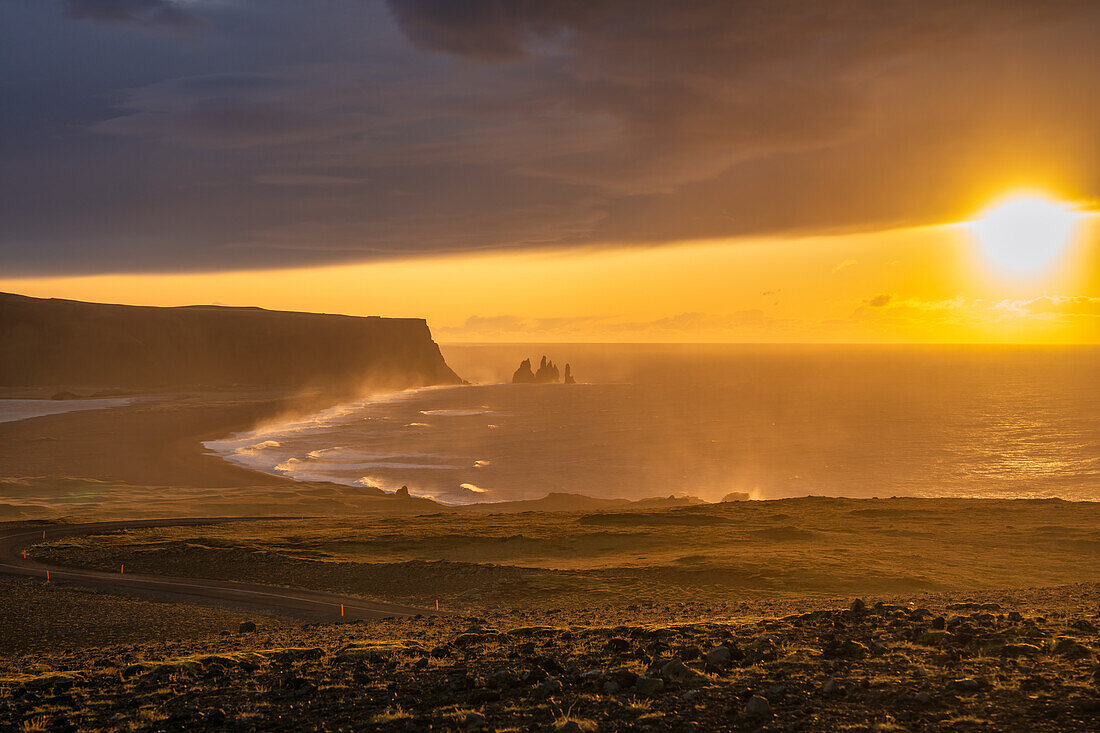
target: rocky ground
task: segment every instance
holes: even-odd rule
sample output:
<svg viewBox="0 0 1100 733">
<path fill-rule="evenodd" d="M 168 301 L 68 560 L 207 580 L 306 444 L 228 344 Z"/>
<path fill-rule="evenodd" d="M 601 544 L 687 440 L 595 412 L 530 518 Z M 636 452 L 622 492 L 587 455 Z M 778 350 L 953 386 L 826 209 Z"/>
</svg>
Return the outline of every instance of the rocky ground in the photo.
<svg viewBox="0 0 1100 733">
<path fill-rule="evenodd" d="M 685 603 L 478 613 L 298 627 L 262 618 L 220 632 L 174 640 L 81 648 L 0 658 L 0 726 L 23 730 L 471 730 L 933 730 L 1100 730 L 1100 585 L 1082 585 L 1008 592 L 825 603 L 817 601 L 722 605 Z"/>
</svg>

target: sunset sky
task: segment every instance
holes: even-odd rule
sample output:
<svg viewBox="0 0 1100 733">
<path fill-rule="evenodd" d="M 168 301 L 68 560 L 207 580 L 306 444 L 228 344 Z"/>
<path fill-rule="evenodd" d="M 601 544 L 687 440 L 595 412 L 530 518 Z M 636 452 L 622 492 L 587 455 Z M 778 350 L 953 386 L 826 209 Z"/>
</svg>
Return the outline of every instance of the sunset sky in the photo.
<svg viewBox="0 0 1100 733">
<path fill-rule="evenodd" d="M 661 3 L 608 0 L 545 3 L 525 0 L 0 0 L 0 290 L 37 296 L 156 305 L 209 303 L 426 318 L 440 341 L 541 341 L 1100 342 L 1100 21 L 1100 3 L 1088 0 L 875 0 Z M 997 204 L 1023 196 L 1046 204 L 1055 218 L 1025 243 L 1040 255 L 1013 261 L 1009 245 L 972 220 L 997 222 Z"/>
</svg>

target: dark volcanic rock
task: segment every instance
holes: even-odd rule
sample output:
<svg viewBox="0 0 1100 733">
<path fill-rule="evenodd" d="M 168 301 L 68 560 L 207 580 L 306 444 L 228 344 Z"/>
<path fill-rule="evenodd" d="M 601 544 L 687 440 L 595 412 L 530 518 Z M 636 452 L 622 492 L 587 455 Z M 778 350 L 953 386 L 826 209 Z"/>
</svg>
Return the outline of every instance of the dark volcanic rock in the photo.
<svg viewBox="0 0 1100 733">
<path fill-rule="evenodd" d="M 514 373 L 512 379 L 512 384 L 529 383 L 535 383 L 535 375 L 532 368 L 530 359 L 524 359 Z"/>
<path fill-rule="evenodd" d="M 538 369 L 532 372 L 531 359 L 524 359 L 513 374 L 512 384 L 540 383 L 541 384 L 558 383 L 562 381 L 558 366 L 544 355 L 541 359 Z M 570 365 L 566 364 L 565 384 L 576 384 Z"/>
<path fill-rule="evenodd" d="M 560 374 L 556 365 L 543 356 L 539 368 L 535 374 L 535 381 L 538 383 L 556 383 L 560 381 Z"/>
<path fill-rule="evenodd" d="M 717 667 L 723 667 L 729 664 L 732 658 L 731 651 L 726 645 L 721 645 L 712 649 L 706 653 L 705 657 L 707 664 Z"/>
<path fill-rule="evenodd" d="M 638 678 L 634 686 L 637 693 L 643 696 L 650 696 L 664 690 L 664 681 L 656 677 L 643 676 Z"/>
<path fill-rule="evenodd" d="M 750 717 L 766 717 L 771 715 L 771 705 L 767 699 L 758 695 L 753 695 L 745 706 L 745 714 Z"/>
<path fill-rule="evenodd" d="M 846 607 L 777 616 L 729 616 L 687 602 L 617 611 L 593 625 L 590 609 L 544 611 L 516 625 L 518 612 L 486 610 L 476 616 L 411 617 L 287 628 L 265 621 L 263 634 L 161 642 L 99 649 L 82 656 L 67 652 L 0 658 L 0 730 L 185 730 L 193 731 L 392 730 L 773 730 L 777 731 L 886 730 L 973 730 L 1096 731 L 1100 670 L 1091 633 L 1073 624 L 1082 617 L 1092 623 L 1100 588 L 1073 587 L 1072 613 L 1036 615 L 1016 624 L 969 605 L 965 616 L 951 616 L 951 631 L 930 629 L 931 615 L 945 609 L 942 597 L 924 599 L 933 610 L 911 620 L 916 603 L 900 606 L 878 603 L 857 618 Z M 826 646 L 828 658 L 812 652 Z M 350 648 L 370 652 L 348 656 Z"/>
</svg>

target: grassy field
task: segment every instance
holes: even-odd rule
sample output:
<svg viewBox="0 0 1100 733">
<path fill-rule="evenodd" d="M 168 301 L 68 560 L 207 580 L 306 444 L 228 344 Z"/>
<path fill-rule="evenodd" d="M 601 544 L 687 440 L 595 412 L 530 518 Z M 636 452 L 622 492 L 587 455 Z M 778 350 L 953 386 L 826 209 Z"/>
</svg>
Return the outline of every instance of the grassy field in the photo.
<svg viewBox="0 0 1100 733">
<path fill-rule="evenodd" d="M 1095 581 L 1100 561 L 1100 504 L 1039 501 L 912 499 L 859 500 L 809 498 L 693 506 L 661 511 L 530 513 L 491 515 L 449 513 L 418 516 L 379 516 L 341 520 L 332 518 L 141 530 L 55 542 L 35 548 L 33 556 L 61 564 L 112 570 L 122 563 L 137 572 L 244 580 L 316 588 L 422 605 L 441 600 L 450 608 L 624 604 L 669 598 L 727 602 L 731 599 L 873 596 L 1046 586 Z"/>
</svg>

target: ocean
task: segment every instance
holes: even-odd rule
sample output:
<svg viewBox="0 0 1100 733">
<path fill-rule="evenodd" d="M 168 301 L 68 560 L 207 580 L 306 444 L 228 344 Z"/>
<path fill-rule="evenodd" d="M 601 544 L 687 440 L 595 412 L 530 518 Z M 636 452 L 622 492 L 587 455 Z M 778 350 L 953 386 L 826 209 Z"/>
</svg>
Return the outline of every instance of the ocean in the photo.
<svg viewBox="0 0 1100 733">
<path fill-rule="evenodd" d="M 370 396 L 299 419 L 209 441 L 205 446 L 236 464 L 301 480 L 321 480 L 393 491 L 406 485 L 411 493 L 451 504 L 538 499 L 553 491 L 629 499 L 676 495 L 715 501 L 735 492 L 759 499 L 814 495 L 860 497 L 1058 497 L 1070 500 L 1100 500 L 1100 349 L 1091 347 L 904 346 L 586 345 L 444 345 L 447 362 L 472 384 Z M 579 385 L 513 385 L 507 382 L 520 360 L 544 355 L 561 365 L 571 363 Z"/>
</svg>

